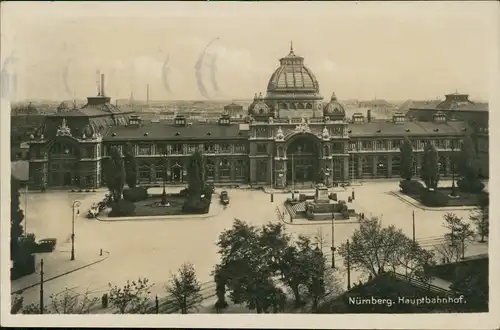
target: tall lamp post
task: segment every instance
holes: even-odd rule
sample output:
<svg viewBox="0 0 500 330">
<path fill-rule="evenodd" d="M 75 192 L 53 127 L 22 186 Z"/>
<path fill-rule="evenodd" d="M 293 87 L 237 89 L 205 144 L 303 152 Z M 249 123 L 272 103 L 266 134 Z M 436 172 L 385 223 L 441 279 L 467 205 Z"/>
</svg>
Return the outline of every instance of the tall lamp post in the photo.
<svg viewBox="0 0 500 330">
<path fill-rule="evenodd" d="M 76 209 L 76 214 L 79 215 L 79 210 L 78 208 L 81 204 L 81 202 L 77 200 L 73 202 L 72 207 L 72 229 L 71 240 L 72 244 L 71 251 L 71 260 L 75 260 L 75 245 L 74 247 L 75 239 L 75 207 Z"/>
<path fill-rule="evenodd" d="M 454 197 L 455 196 L 456 196 L 455 176 L 455 168 L 454 153 L 455 149 L 454 147 L 454 143 L 452 143 L 451 146 L 451 156 L 450 158 L 451 164 L 450 164 L 452 176 L 452 184 L 451 191 L 450 195 Z"/>
<path fill-rule="evenodd" d="M 334 223 L 334 213 L 332 210 L 332 244 L 331 248 L 332 256 L 332 268 L 335 268 L 335 249 L 336 251 L 335 245 L 334 234 L 335 236 Z"/>
</svg>

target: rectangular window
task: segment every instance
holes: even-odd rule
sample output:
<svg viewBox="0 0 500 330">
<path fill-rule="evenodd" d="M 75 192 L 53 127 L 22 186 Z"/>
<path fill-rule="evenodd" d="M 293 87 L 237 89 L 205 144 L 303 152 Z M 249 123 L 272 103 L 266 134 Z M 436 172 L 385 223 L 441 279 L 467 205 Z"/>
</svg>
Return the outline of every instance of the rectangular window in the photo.
<svg viewBox="0 0 500 330">
<path fill-rule="evenodd" d="M 247 153 L 247 149 L 245 144 L 235 144 L 234 147 L 234 152 L 237 153 Z"/>
<path fill-rule="evenodd" d="M 395 149 L 399 149 L 401 144 L 401 140 L 392 140 L 392 147 L 393 151 Z"/>
<path fill-rule="evenodd" d="M 370 141 L 362 141 L 362 146 L 363 150 L 372 150 L 372 142 Z"/>
<path fill-rule="evenodd" d="M 172 153 L 175 154 L 183 154 L 183 145 L 178 143 L 172 145 Z"/>
<path fill-rule="evenodd" d="M 139 155 L 150 155 L 151 153 L 151 145 L 146 144 L 142 144 L 140 145 L 139 146 Z"/>
<path fill-rule="evenodd" d="M 207 153 L 215 153 L 215 147 L 213 143 L 207 143 L 205 144 L 204 145 L 204 152 Z"/>
<path fill-rule="evenodd" d="M 220 152 L 223 153 L 230 153 L 230 144 L 224 143 L 222 144 L 220 144 Z"/>
<path fill-rule="evenodd" d="M 352 150 L 356 150 L 356 146 L 358 144 L 355 142 L 350 142 L 349 145 L 349 150 L 354 151 Z"/>
<path fill-rule="evenodd" d="M 197 144 L 188 144 L 187 146 L 187 150 L 188 154 L 193 154 L 196 150 L 198 146 Z"/>
<path fill-rule="evenodd" d="M 156 145 L 156 154 L 159 155 L 167 155 L 167 144 L 161 143 Z"/>
<path fill-rule="evenodd" d="M 260 143 L 262 144 L 257 144 L 257 154 L 266 154 L 267 152 L 267 146 L 268 145 Z"/>
</svg>

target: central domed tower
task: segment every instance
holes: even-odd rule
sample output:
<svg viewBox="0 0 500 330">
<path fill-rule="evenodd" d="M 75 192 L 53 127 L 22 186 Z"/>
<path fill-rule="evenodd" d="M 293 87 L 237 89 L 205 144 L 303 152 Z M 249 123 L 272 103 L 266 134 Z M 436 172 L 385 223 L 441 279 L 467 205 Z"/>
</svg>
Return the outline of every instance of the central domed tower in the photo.
<svg viewBox="0 0 500 330">
<path fill-rule="evenodd" d="M 295 54 L 291 43 L 290 52 L 287 56 L 280 59 L 280 65 L 271 76 L 267 88 L 267 94 L 265 98 L 266 103 L 273 111 L 275 117 L 284 118 L 292 117 L 297 118 L 322 117 L 322 102 L 323 98 L 320 94 L 318 81 L 310 69 L 304 65 L 304 58 Z"/>
</svg>

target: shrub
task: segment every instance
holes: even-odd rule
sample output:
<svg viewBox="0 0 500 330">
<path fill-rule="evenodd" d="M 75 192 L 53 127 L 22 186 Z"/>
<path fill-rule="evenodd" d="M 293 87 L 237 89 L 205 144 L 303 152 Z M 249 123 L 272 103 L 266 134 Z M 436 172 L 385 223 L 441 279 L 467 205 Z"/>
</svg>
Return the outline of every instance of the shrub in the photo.
<svg viewBox="0 0 500 330">
<path fill-rule="evenodd" d="M 421 191 L 424 187 L 422 183 L 418 181 L 414 180 L 401 180 L 399 185 L 402 192 L 406 194 L 420 194 Z"/>
<path fill-rule="evenodd" d="M 182 210 L 184 213 L 195 214 L 201 214 L 208 213 L 210 204 L 210 200 L 206 199 L 197 199 L 191 198 L 187 200 L 186 200 L 184 204 L 183 205 Z"/>
<path fill-rule="evenodd" d="M 423 205 L 431 207 L 438 207 L 447 206 L 448 204 L 448 198 L 444 193 L 437 191 L 430 191 L 423 187 L 420 193 L 420 200 Z"/>
<path fill-rule="evenodd" d="M 120 201 L 114 204 L 113 203 L 112 209 L 107 216 L 112 217 L 116 217 L 131 216 L 135 215 L 135 206 L 132 202 L 125 200 L 120 200 Z"/>
<path fill-rule="evenodd" d="M 478 193 L 482 192 L 485 187 L 485 185 L 478 179 L 471 180 L 466 178 L 460 178 L 462 179 L 458 180 L 457 185 L 460 191 L 463 192 L 474 193 Z"/>
<path fill-rule="evenodd" d="M 183 197 L 187 197 L 188 195 L 188 188 L 186 188 L 182 189 L 179 193 L 179 195 Z"/>
<path fill-rule="evenodd" d="M 305 194 L 299 194 L 299 201 L 302 202 L 307 200 L 305 199 L 307 199 Z"/>
<path fill-rule="evenodd" d="M 337 201 L 338 200 L 337 193 L 330 193 L 328 196 L 328 198 L 334 201 Z"/>
<path fill-rule="evenodd" d="M 147 199 L 148 195 L 147 188 L 139 187 L 135 187 L 133 188 L 129 188 L 124 190 L 123 193 L 123 199 L 132 203 L 140 201 Z"/>
</svg>

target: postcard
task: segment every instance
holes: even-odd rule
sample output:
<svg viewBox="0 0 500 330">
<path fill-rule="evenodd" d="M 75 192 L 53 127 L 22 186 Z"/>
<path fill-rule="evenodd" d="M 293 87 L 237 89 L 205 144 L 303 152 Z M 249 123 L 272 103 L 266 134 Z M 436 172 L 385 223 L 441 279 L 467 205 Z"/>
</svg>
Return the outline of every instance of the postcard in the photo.
<svg viewBox="0 0 500 330">
<path fill-rule="evenodd" d="M 488 329 L 498 327 L 498 225 L 489 204 L 497 154 L 489 155 L 490 133 L 494 142 L 498 115 L 499 41 L 499 4 L 495 2 L 8 2 L 1 5 L 2 180 L 2 204 L 2 326 L 66 326 L 266 328 L 351 328 Z"/>
</svg>

